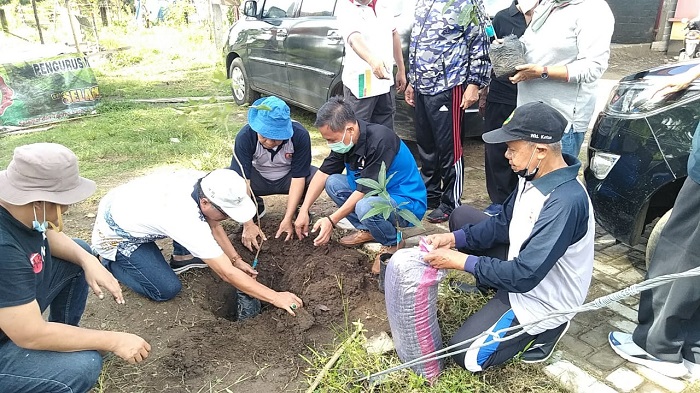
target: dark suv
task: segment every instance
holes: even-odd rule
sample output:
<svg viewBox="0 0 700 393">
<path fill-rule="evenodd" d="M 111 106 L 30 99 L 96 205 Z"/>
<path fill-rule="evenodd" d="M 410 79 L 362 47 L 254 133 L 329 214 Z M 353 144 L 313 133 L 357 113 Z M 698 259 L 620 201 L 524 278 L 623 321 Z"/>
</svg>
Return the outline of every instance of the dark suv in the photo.
<svg viewBox="0 0 700 393">
<path fill-rule="evenodd" d="M 640 72 L 623 78 L 611 93 L 608 103 L 594 125 L 588 151 L 588 166 L 583 173 L 594 208 L 597 222 L 616 239 L 629 245 L 634 245 L 638 243 L 646 225 L 660 217 L 650 237 L 647 250 L 655 247 L 655 239 L 666 221 L 680 189 L 687 175 L 687 163 L 693 134 L 700 120 L 700 82 L 696 81 L 688 89 L 664 98 L 654 96 L 654 92 L 667 83 L 669 78 L 697 64 L 698 61 L 668 65 Z"/>
<path fill-rule="evenodd" d="M 278 96 L 293 105 L 315 112 L 333 95 L 342 95 L 341 71 L 344 53 L 344 41 L 339 31 L 334 13 L 336 2 L 349 0 L 261 0 L 257 1 L 246 1 L 243 5 L 243 16 L 230 29 L 224 49 L 225 63 L 235 102 L 240 105 L 253 102 L 260 93 Z M 413 19 L 413 0 L 392 0 L 397 28 L 401 36 L 404 49 L 404 62 L 408 61 L 407 51 Z M 400 93 L 397 97 L 397 110 L 395 118 L 395 130 L 402 139 L 414 140 L 413 109 L 405 103 Z M 475 104 L 463 118 L 462 130 L 464 136 L 481 136 L 483 122 Z M 490 0 L 485 3 L 488 10 L 504 5 L 504 0 Z"/>
</svg>

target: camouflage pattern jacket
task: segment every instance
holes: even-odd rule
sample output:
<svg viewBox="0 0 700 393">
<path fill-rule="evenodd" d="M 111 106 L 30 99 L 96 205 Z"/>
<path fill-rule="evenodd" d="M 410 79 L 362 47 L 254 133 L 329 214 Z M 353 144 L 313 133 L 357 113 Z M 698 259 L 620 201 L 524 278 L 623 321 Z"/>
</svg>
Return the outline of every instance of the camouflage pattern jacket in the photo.
<svg viewBox="0 0 700 393">
<path fill-rule="evenodd" d="M 448 0 L 418 0 L 415 9 L 415 22 L 411 32 L 411 39 L 409 47 L 409 62 L 407 76 L 409 81 L 416 91 L 425 95 L 434 95 L 464 83 L 472 84 L 484 87 L 489 84 L 491 67 L 488 55 L 488 41 L 482 28 L 471 24 L 465 27 L 458 25 L 457 20 L 461 9 L 475 0 L 456 0 L 448 9 L 442 12 Z"/>
</svg>

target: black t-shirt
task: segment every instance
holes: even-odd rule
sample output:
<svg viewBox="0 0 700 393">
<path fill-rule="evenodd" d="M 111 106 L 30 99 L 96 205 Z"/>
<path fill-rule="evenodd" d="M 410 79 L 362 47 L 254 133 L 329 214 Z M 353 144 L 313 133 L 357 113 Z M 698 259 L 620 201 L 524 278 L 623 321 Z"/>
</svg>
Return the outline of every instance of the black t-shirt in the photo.
<svg viewBox="0 0 700 393">
<path fill-rule="evenodd" d="M 495 16 L 493 20 L 493 27 L 496 35 L 500 38 L 513 34 L 520 38 L 523 35 L 527 27 L 524 16 L 516 7 L 516 2 L 514 1 L 509 8 L 499 11 Z M 507 77 L 500 79 L 496 78 L 492 71 L 492 76 L 487 97 L 487 101 L 496 103 L 507 104 L 515 106 L 517 101 L 517 86 L 509 81 Z"/>
<path fill-rule="evenodd" d="M 50 279 L 48 272 L 52 263 L 48 242 L 44 240 L 42 234 L 24 225 L 13 217 L 7 210 L 0 206 L 0 308 L 16 306 L 29 303 L 36 299 L 37 289 L 44 281 Z M 41 246 L 45 244 L 45 254 L 42 258 Z M 5 336 L 0 331 L 0 337 Z"/>
<path fill-rule="evenodd" d="M 341 174 L 346 168 L 355 175 L 353 179 L 364 178 L 377 180 L 382 162 L 384 162 L 388 170 L 399 152 L 400 146 L 400 139 L 392 130 L 382 125 L 368 123 L 358 119 L 360 134 L 358 141 L 348 153 L 340 154 L 332 151 L 319 168 L 321 172 L 328 174 Z M 357 183 L 357 190 L 364 193 L 371 191 L 371 189 Z M 350 184 L 352 189 L 355 185 Z"/>
</svg>

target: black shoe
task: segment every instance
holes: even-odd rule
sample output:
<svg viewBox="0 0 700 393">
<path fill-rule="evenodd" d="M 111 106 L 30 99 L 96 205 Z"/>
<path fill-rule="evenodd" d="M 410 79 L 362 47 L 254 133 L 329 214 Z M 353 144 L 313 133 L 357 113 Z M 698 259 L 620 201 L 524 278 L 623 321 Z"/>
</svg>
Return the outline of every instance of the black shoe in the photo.
<svg viewBox="0 0 700 393">
<path fill-rule="evenodd" d="M 484 287 L 472 285 L 465 282 L 457 281 L 453 281 L 449 283 L 449 287 L 454 290 L 460 292 L 470 294 L 474 294 L 478 293 L 484 295 L 489 295 L 488 289 L 484 288 Z"/>
<path fill-rule="evenodd" d="M 428 209 L 435 209 L 439 207 L 441 203 L 440 201 L 440 197 L 439 197 L 435 199 L 428 199 L 427 205 Z"/>
<path fill-rule="evenodd" d="M 433 223 L 440 223 L 448 221 L 452 210 L 443 204 L 437 208 L 430 213 L 426 218 L 428 222 Z"/>
<path fill-rule="evenodd" d="M 208 265 L 199 258 L 195 257 L 186 260 L 178 261 L 171 258 L 169 262 L 170 266 L 175 273 L 179 274 L 193 268 L 206 268 Z"/>
<path fill-rule="evenodd" d="M 567 331 L 570 325 L 570 321 L 568 321 L 556 328 L 548 330 L 538 335 L 527 350 L 522 354 L 521 359 L 524 363 L 537 363 L 545 361 L 552 355 L 555 347 Z"/>
</svg>

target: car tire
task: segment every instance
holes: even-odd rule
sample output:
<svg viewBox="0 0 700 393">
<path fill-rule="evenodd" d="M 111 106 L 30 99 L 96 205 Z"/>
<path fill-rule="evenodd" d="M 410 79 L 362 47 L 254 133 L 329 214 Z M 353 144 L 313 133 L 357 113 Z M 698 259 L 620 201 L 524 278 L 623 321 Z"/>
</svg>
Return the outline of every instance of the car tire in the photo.
<svg viewBox="0 0 700 393">
<path fill-rule="evenodd" d="M 647 271 L 653 254 L 655 250 L 659 240 L 661 233 L 670 217 L 672 212 L 672 208 L 664 214 L 657 222 L 654 227 L 648 239 L 646 250 L 646 265 Z"/>
<path fill-rule="evenodd" d="M 239 105 L 251 104 L 259 97 L 259 93 L 251 89 L 250 81 L 248 77 L 242 61 L 240 58 L 235 58 L 232 62 L 229 69 L 229 73 L 231 81 L 231 91 L 235 103 Z"/>
</svg>

